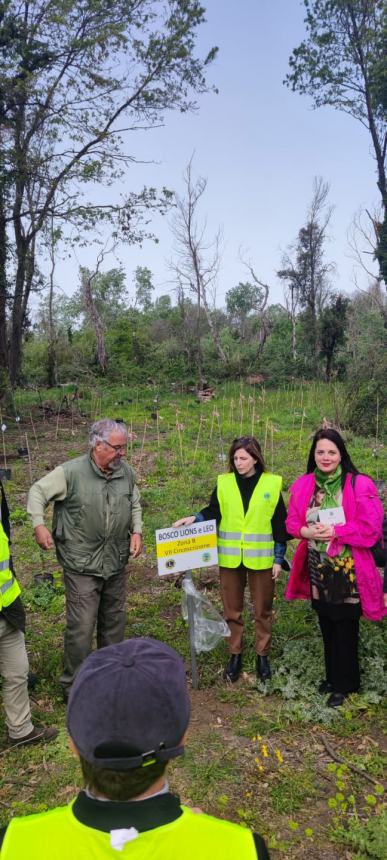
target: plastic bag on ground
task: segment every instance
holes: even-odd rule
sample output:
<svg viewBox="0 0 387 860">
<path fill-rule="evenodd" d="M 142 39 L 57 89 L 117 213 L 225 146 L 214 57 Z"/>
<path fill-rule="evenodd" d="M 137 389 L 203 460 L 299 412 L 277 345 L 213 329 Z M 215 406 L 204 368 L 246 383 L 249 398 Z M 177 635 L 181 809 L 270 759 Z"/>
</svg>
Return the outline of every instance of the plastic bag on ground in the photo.
<svg viewBox="0 0 387 860">
<path fill-rule="evenodd" d="M 193 600 L 194 630 L 194 643 L 196 653 L 211 651 L 217 646 L 221 639 L 230 636 L 230 629 L 225 621 L 206 596 L 196 589 L 193 580 L 189 577 L 184 577 L 182 583 L 182 616 L 187 622 L 188 618 L 187 595 L 191 596 Z"/>
</svg>

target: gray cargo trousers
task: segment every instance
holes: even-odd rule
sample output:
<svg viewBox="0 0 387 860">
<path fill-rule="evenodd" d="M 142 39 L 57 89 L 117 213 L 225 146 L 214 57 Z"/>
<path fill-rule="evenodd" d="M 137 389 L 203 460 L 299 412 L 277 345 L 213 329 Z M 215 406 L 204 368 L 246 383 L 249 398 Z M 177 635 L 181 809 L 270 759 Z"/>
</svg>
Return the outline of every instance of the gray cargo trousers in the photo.
<svg viewBox="0 0 387 860">
<path fill-rule="evenodd" d="M 64 667 L 60 682 L 66 698 L 75 676 L 81 664 L 91 651 L 94 630 L 96 626 L 97 649 L 121 642 L 124 638 L 126 618 L 126 610 L 125 605 L 127 576 L 125 570 L 106 579 L 98 576 L 77 573 L 66 569 L 64 573 L 64 582 L 66 597 L 66 626 L 64 634 Z"/>
</svg>

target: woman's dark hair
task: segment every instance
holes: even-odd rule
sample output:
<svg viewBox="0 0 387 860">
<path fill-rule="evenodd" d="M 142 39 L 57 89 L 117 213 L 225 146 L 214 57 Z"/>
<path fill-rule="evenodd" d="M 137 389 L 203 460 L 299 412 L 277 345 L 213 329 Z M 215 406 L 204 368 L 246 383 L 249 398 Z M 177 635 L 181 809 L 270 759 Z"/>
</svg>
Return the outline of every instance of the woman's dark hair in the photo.
<svg viewBox="0 0 387 860">
<path fill-rule="evenodd" d="M 234 439 L 229 451 L 229 471 L 235 472 L 236 471 L 234 463 L 234 456 L 237 450 L 243 449 L 257 461 L 256 466 L 256 471 L 262 472 L 266 469 L 260 445 L 255 437 L 251 436 L 245 436 L 235 439 Z"/>
<path fill-rule="evenodd" d="M 318 430 L 314 436 L 309 454 L 307 466 L 307 472 L 309 473 L 313 472 L 316 467 L 315 454 L 315 450 L 318 442 L 323 439 L 333 442 L 339 450 L 341 456 L 342 478 L 342 486 L 344 484 L 347 473 L 351 473 L 355 475 L 359 474 L 359 471 L 354 464 L 351 459 L 343 439 L 339 433 L 333 429 L 328 428 Z"/>
</svg>

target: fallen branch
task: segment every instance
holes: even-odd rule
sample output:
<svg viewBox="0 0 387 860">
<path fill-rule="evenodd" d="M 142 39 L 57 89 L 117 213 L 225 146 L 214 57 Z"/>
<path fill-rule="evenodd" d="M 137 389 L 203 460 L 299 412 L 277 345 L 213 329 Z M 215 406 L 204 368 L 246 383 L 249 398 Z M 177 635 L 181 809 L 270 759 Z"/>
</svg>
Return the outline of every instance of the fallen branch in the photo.
<svg viewBox="0 0 387 860">
<path fill-rule="evenodd" d="M 320 739 L 325 749 L 328 753 L 332 759 L 340 764 L 343 764 L 350 769 L 370 782 L 376 785 L 382 785 L 386 788 L 386 784 L 380 779 L 376 779 L 365 771 L 348 761 L 344 759 L 341 755 L 337 753 L 331 745 L 325 738 L 323 735 L 319 735 Z"/>
</svg>

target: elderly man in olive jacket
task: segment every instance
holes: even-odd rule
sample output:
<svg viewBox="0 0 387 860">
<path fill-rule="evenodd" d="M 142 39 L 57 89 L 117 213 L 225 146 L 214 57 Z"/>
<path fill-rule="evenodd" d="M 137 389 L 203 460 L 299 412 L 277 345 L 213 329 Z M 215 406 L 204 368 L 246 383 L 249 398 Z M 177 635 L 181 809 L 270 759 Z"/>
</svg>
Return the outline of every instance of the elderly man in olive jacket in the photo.
<svg viewBox="0 0 387 860">
<path fill-rule="evenodd" d="M 125 608 L 126 581 L 125 568 L 130 553 L 134 559 L 140 554 L 142 546 L 142 523 L 140 498 L 133 469 L 123 459 L 126 452 L 128 433 L 124 424 L 110 419 L 102 419 L 91 427 L 89 439 L 89 453 L 60 465 L 33 485 L 29 491 L 27 511 L 31 516 L 37 544 L 45 550 L 55 547 L 58 560 L 63 567 L 66 596 L 66 626 L 64 640 L 64 669 L 61 679 L 64 701 L 68 698 L 69 690 L 79 666 L 91 650 L 94 628 L 97 624 L 97 648 L 123 641 L 126 617 Z M 54 502 L 52 534 L 44 524 L 44 511 L 49 502 Z"/>
</svg>

